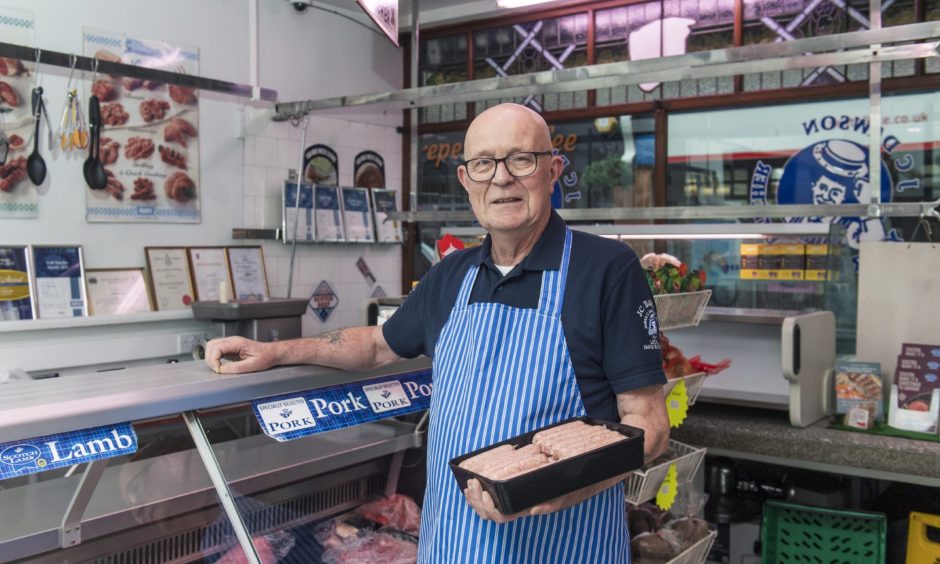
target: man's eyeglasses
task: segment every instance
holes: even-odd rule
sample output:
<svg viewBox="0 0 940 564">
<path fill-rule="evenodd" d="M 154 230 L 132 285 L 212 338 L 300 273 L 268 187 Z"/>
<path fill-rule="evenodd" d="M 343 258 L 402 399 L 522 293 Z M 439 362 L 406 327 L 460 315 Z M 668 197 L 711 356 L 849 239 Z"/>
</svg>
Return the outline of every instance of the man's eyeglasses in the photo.
<svg viewBox="0 0 940 564">
<path fill-rule="evenodd" d="M 503 158 L 482 157 L 468 160 L 464 163 L 470 180 L 477 182 L 485 182 L 494 178 L 499 163 L 503 162 L 508 172 L 515 177 L 525 177 L 534 174 L 537 169 L 539 156 L 552 155 L 552 151 L 542 151 L 538 152 L 521 152 L 513 153 Z"/>
</svg>

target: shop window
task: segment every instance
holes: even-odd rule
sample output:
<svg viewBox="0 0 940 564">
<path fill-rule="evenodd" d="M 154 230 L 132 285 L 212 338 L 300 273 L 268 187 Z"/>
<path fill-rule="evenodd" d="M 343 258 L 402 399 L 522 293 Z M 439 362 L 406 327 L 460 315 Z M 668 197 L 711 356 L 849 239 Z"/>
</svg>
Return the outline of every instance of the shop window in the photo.
<svg viewBox="0 0 940 564">
<path fill-rule="evenodd" d="M 474 78 L 479 79 L 547 71 L 559 68 L 581 67 L 587 64 L 587 40 L 588 20 L 586 12 L 482 30 L 473 33 Z M 510 101 L 524 104 L 537 111 L 553 111 L 583 108 L 587 107 L 587 92 L 567 92 L 539 94 L 518 99 L 503 99 L 478 102 L 475 106 L 478 112 L 501 102 Z"/>
<path fill-rule="evenodd" d="M 686 1 L 668 0 L 633 4 L 595 11 L 595 59 L 597 64 L 649 58 L 731 47 L 733 43 L 734 0 Z M 597 91 L 597 101 L 599 106 L 656 99 L 699 96 L 729 93 L 733 91 L 733 81 L 730 76 L 660 84 L 654 83 L 603 89 Z"/>
<path fill-rule="evenodd" d="M 865 0 L 853 0 L 846 2 L 818 2 L 811 0 L 744 0 L 744 45 L 774 42 L 867 30 L 870 26 L 869 15 L 869 3 Z M 745 75 L 743 83 L 746 91 L 838 84 L 853 81 L 868 81 L 868 64 L 836 65 L 818 68 L 797 69 Z M 882 3 L 882 26 L 887 27 L 912 23 L 917 20 L 913 0 L 901 0 Z M 914 61 L 897 61 L 883 64 L 883 76 L 887 78 L 915 75 Z"/>
<path fill-rule="evenodd" d="M 468 80 L 467 67 L 467 52 L 466 33 L 430 39 L 421 41 L 419 64 L 419 86 L 428 86 L 462 82 Z M 419 122 L 424 123 L 436 123 L 462 120 L 466 118 L 466 104 L 462 102 L 444 104 L 421 108 L 419 112 Z"/>
</svg>

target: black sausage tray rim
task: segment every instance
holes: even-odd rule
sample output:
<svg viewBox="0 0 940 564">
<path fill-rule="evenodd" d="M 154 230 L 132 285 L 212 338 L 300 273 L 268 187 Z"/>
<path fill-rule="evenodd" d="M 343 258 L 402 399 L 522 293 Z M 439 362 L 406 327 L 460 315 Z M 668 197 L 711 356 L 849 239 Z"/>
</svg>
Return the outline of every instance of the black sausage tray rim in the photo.
<svg viewBox="0 0 940 564">
<path fill-rule="evenodd" d="M 513 514 L 558 497 L 622 474 L 639 469 L 644 464 L 644 430 L 634 427 L 584 416 L 567 419 L 487 446 L 451 459 L 449 464 L 461 491 L 467 489 L 467 482 L 473 478 L 478 479 L 483 490 L 489 492 L 498 510 L 504 514 Z M 505 480 L 495 480 L 459 466 L 463 461 L 489 450 L 508 444 L 518 448 L 530 444 L 535 433 L 576 421 L 581 421 L 590 425 L 598 425 L 625 435 L 626 439 L 568 458 L 564 459 Z"/>
</svg>

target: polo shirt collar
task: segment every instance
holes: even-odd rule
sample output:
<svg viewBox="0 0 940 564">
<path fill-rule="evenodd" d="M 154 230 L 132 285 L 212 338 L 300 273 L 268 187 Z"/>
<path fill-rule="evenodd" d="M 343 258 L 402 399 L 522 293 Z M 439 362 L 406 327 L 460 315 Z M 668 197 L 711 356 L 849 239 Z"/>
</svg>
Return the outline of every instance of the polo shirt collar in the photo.
<svg viewBox="0 0 940 564">
<path fill-rule="evenodd" d="M 564 247 L 566 224 L 554 209 L 552 211 L 545 229 L 526 258 L 522 261 L 522 269 L 535 271 L 554 270 L 560 268 L 561 260 Z M 485 264 L 495 269 L 491 254 L 491 236 L 487 235 L 473 260 L 474 267 Z"/>
</svg>

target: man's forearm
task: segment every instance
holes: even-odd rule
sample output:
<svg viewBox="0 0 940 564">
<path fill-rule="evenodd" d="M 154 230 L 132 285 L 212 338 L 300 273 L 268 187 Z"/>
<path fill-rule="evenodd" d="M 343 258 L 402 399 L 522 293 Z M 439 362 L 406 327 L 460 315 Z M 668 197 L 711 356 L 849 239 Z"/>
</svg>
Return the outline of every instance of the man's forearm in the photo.
<svg viewBox="0 0 940 564">
<path fill-rule="evenodd" d="M 630 413 L 625 415 L 621 419 L 621 423 L 631 426 L 644 429 L 644 456 L 646 463 L 658 457 L 666 450 L 670 433 L 667 421 L 664 426 L 658 419 L 635 413 Z"/>
<path fill-rule="evenodd" d="M 381 331 L 375 327 L 355 327 L 332 331 L 311 337 L 274 343 L 278 365 L 303 364 L 313 364 L 347 370 L 371 370 L 394 361 L 395 357 L 377 343 L 375 331 Z"/>
</svg>

